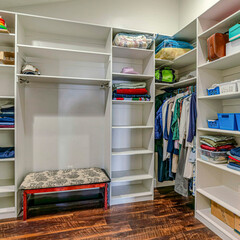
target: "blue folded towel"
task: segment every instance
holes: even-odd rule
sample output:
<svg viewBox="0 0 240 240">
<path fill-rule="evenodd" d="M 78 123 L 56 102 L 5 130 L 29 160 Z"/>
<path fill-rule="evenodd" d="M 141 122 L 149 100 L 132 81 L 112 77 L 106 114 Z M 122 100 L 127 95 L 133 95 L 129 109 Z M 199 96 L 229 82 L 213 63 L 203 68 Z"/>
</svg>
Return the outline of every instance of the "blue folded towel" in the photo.
<svg viewBox="0 0 240 240">
<path fill-rule="evenodd" d="M 11 158 L 15 156 L 15 154 L 14 147 L 3 147 L 5 148 L 0 148 L 0 158 L 2 159 L 7 158 Z"/>
<path fill-rule="evenodd" d="M 229 165 L 228 163 L 227 167 L 231 169 L 233 169 L 239 171 L 240 171 L 240 168 L 235 166 Z"/>
<path fill-rule="evenodd" d="M 236 155 L 236 156 L 240 157 L 240 147 L 236 147 L 238 148 L 231 149 L 230 152 L 232 155 Z"/>
</svg>

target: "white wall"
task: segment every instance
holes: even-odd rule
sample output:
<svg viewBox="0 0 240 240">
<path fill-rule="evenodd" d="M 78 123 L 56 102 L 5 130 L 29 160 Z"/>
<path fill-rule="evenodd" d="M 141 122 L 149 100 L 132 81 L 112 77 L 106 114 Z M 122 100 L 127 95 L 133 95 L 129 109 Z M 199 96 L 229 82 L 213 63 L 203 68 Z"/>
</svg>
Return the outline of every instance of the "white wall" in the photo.
<svg viewBox="0 0 240 240">
<path fill-rule="evenodd" d="M 161 32 L 162 34 L 173 35 L 178 29 L 178 13 L 179 5 L 178 7 L 179 0 L 150 0 L 146 1 L 132 0 L 120 0 L 122 1 L 114 0 L 69 0 L 64 2 L 33 5 L 11 8 L 7 10 L 33 14 L 75 20 L 86 22 L 99 24 L 121 28 L 125 28 L 153 32 Z"/>
<path fill-rule="evenodd" d="M 185 26 L 196 18 L 219 1 L 221 0 L 179 0 L 179 29 L 183 28 Z"/>
</svg>

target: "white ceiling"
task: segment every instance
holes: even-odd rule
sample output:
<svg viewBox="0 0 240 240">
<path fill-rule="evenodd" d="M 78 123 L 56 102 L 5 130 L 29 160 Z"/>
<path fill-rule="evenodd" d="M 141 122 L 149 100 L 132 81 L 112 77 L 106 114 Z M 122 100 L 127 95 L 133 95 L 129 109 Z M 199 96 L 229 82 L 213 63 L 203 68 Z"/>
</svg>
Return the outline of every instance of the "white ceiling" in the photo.
<svg viewBox="0 0 240 240">
<path fill-rule="evenodd" d="M 58 2 L 69 1 L 67 0 L 0 0 L 0 8 L 3 10 L 8 10 L 12 8 L 25 6 L 41 4 L 50 3 Z"/>
</svg>

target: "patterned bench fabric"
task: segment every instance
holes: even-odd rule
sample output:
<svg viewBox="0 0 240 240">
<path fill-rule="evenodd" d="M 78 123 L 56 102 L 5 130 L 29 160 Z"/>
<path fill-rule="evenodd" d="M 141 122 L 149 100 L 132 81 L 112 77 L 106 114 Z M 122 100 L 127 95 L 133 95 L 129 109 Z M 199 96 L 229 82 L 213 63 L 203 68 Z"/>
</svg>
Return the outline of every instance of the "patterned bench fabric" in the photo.
<svg viewBox="0 0 240 240">
<path fill-rule="evenodd" d="M 32 173 L 28 174 L 25 178 L 23 182 L 20 187 L 20 189 L 24 190 L 25 189 L 35 189 L 48 188 L 61 187 L 81 185 L 99 183 L 109 182 L 110 180 L 109 178 L 103 170 L 99 168 L 80 168 L 76 169 L 56 170 L 52 170 L 40 172 Z"/>
</svg>

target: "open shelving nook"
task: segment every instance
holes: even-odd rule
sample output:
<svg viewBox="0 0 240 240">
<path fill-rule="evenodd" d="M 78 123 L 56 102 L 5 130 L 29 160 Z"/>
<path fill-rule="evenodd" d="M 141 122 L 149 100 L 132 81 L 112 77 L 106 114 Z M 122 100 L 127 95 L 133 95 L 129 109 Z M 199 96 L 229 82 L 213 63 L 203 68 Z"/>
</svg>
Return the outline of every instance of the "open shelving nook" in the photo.
<svg viewBox="0 0 240 240">
<path fill-rule="evenodd" d="M 207 62 L 207 38 L 216 32 L 225 33 L 231 27 L 238 22 L 240 15 L 240 2 L 234 0 L 224 4 L 221 0 L 212 8 L 207 11 L 198 18 L 198 50 L 197 54 L 198 58 L 197 84 L 198 94 L 198 117 L 197 140 L 197 165 L 196 172 L 197 176 L 196 189 L 196 201 L 195 216 L 209 228 L 217 234 L 223 239 L 240 239 L 239 235 L 229 226 L 211 214 L 211 201 L 215 202 L 240 217 L 239 199 L 240 195 L 239 188 L 239 178 L 240 172 L 228 168 L 226 164 L 215 164 L 201 159 L 200 150 L 200 136 L 205 135 L 219 135 L 234 136 L 239 146 L 240 143 L 240 132 L 220 129 L 210 129 L 207 125 L 207 119 L 217 119 L 217 113 L 239 113 L 240 96 L 239 92 L 233 93 L 208 96 L 206 89 L 210 87 L 214 84 L 232 81 L 240 78 L 239 53 L 233 54 L 211 62 Z"/>
</svg>

